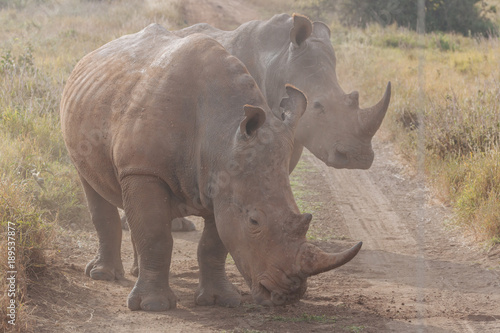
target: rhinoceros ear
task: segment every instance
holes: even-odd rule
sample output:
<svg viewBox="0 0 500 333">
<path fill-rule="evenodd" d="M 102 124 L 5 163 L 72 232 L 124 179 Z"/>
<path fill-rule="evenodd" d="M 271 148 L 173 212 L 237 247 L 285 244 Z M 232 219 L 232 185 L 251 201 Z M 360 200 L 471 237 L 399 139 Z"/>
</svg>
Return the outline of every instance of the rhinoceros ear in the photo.
<svg viewBox="0 0 500 333">
<path fill-rule="evenodd" d="M 313 29 L 312 22 L 306 17 L 302 15 L 298 14 L 293 14 L 293 27 L 290 32 L 290 38 L 292 43 L 296 46 L 300 46 L 311 34 Z"/>
<path fill-rule="evenodd" d="M 281 100 L 280 107 L 284 109 L 282 114 L 282 118 L 285 123 L 290 127 L 295 128 L 298 122 L 298 121 L 305 111 L 307 106 L 307 99 L 305 95 L 298 89 L 292 85 L 288 84 L 286 86 L 286 92 L 288 96 Z"/>
<path fill-rule="evenodd" d="M 325 23 L 318 21 L 317 21 L 313 23 L 313 34 L 315 34 L 317 36 L 326 37 L 324 38 L 330 39 L 331 35 L 331 33 L 330 29 Z"/>
<path fill-rule="evenodd" d="M 262 108 L 250 105 L 244 105 L 245 117 L 240 124 L 240 133 L 248 138 L 253 136 L 260 127 L 265 123 L 266 117 L 264 110 Z"/>
</svg>

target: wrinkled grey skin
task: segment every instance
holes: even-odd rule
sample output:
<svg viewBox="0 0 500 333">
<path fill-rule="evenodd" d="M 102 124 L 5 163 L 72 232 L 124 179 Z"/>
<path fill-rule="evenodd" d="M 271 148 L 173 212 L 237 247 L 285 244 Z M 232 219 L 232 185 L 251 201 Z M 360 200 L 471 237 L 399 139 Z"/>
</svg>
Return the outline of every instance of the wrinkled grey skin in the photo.
<svg viewBox="0 0 500 333">
<path fill-rule="evenodd" d="M 276 116 L 280 116 L 280 102 L 285 95 L 285 84 L 289 82 L 304 92 L 309 101 L 307 109 L 296 130 L 289 171 L 292 172 L 299 160 L 304 146 L 327 165 L 335 168 L 368 169 L 372 164 L 374 157 L 371 140 L 381 124 L 389 104 L 391 92 L 390 82 L 382 99 L 377 105 L 366 109 L 359 109 L 359 94 L 356 90 L 346 95 L 338 83 L 336 73 L 336 58 L 330 39 L 330 30 L 324 23 L 311 21 L 304 16 L 281 14 L 264 21 L 253 21 L 245 23 L 233 31 L 225 31 L 217 29 L 205 23 L 197 24 L 173 33 L 182 37 L 197 33 L 206 34 L 220 42 L 226 50 L 244 63 L 262 91 L 267 102 Z M 176 220 L 177 230 L 194 230 L 194 224 L 186 219 Z"/>
<path fill-rule="evenodd" d="M 304 146 L 329 166 L 337 168 L 367 169 L 371 166 L 374 157 L 371 140 L 384 118 L 390 99 L 390 84 L 388 84 L 385 95 L 379 103 L 373 107 L 366 109 L 359 109 L 359 95 L 357 91 L 348 94 L 344 93 L 337 80 L 335 55 L 330 39 L 330 29 L 321 22 L 312 22 L 304 16 L 281 14 L 264 21 L 250 21 L 231 31 L 223 31 L 203 23 L 173 32 L 181 37 L 196 33 L 202 33 L 210 36 L 220 42 L 229 52 L 243 62 L 261 89 L 270 108 L 278 115 L 280 102 L 285 95 L 285 83 L 292 84 L 305 93 L 308 99 L 308 107 L 300 121 L 295 135 L 294 148 L 290 164 L 290 173 L 296 165 Z"/>
<path fill-rule="evenodd" d="M 87 265 L 86 272 L 93 279 L 111 280 L 123 277 L 124 273 L 120 255 L 121 225 L 117 207 L 125 209 L 138 259 L 138 279 L 126 302 L 131 310 L 163 311 L 176 307 L 177 298 L 169 286 L 169 272 L 173 242 L 170 230 L 173 218 L 189 215 L 203 216 L 205 225 L 198 249 L 200 280 L 195 296 L 196 304 L 234 306 L 240 303 L 238 290 L 226 279 L 225 262 L 228 251 L 250 287 L 255 301 L 262 305 L 285 304 L 298 300 L 305 292 L 307 277 L 345 264 L 357 254 L 361 244 L 339 254 L 327 254 L 306 241 L 305 237 L 311 218 L 311 214 L 300 214 L 292 195 L 288 175 L 295 128 L 308 103 L 303 93 L 291 86 L 286 87 L 287 96 L 280 101 L 283 113 L 279 119 L 272 114 L 255 82 L 241 62 L 229 54 L 219 43 L 205 35 L 194 35 L 184 38 L 177 37 L 158 25 L 153 24 L 136 34 L 124 36 L 107 44 L 84 57 L 76 66 L 66 84 L 61 101 L 61 123 L 63 136 L 71 158 L 79 174 L 99 240 L 97 256 Z"/>
</svg>

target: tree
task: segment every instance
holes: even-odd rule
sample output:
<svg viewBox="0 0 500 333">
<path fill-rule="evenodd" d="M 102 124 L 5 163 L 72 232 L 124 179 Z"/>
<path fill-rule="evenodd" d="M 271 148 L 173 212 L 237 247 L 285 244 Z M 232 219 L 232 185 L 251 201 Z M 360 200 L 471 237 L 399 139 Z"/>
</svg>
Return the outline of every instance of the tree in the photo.
<svg viewBox="0 0 500 333">
<path fill-rule="evenodd" d="M 297 0 L 302 9 L 309 10 L 312 15 L 318 18 L 325 17 L 325 13 L 334 11 L 341 23 L 350 26 L 366 27 L 367 24 L 375 22 L 384 26 L 396 23 L 400 26 L 416 29 L 417 19 L 417 1 L 412 0 Z M 487 18 L 487 14 L 496 12 L 496 6 L 490 6 L 483 0 L 425 0 L 426 18 L 426 31 L 454 31 L 467 36 L 481 34 L 486 35 L 498 35 L 498 28 L 492 21 Z"/>
</svg>

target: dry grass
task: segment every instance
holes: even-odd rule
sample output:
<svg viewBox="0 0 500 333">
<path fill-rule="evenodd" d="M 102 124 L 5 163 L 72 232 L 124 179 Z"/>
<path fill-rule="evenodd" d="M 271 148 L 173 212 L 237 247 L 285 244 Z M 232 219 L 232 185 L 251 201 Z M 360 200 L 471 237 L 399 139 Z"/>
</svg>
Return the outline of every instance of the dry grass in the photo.
<svg viewBox="0 0 500 333">
<path fill-rule="evenodd" d="M 27 286 L 45 273 L 45 250 L 52 250 L 52 239 L 56 224 L 77 226 L 88 223 L 88 215 L 76 173 L 67 156 L 59 125 L 59 102 L 65 80 L 78 60 L 84 55 L 105 43 L 124 34 L 135 32 L 156 21 L 165 26 L 175 28 L 183 22 L 179 0 L 165 1 L 152 0 L 138 3 L 134 1 L 44 0 L 20 0 L 12 2 L 0 2 L 0 94 L 0 227 L 1 231 L 0 254 L 0 279 L 6 282 L 7 262 L 7 236 L 9 221 L 16 226 L 16 305 L 16 326 L 7 323 L 6 313 L 10 298 L 6 292 L 6 284 L 2 283 L 0 303 L 1 330 L 13 329 L 19 331 L 28 331 L 30 316 L 24 311 L 24 303 L 27 299 Z"/>
</svg>

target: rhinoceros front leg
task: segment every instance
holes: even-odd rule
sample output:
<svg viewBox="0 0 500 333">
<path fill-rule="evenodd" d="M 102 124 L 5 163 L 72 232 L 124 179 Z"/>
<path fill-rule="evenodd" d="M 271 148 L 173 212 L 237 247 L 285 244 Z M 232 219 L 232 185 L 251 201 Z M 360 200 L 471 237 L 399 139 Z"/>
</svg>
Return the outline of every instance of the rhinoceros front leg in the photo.
<svg viewBox="0 0 500 333">
<path fill-rule="evenodd" d="M 165 183 L 156 177 L 142 176 L 126 176 L 122 183 L 124 206 L 132 236 L 138 256 L 139 265 L 139 276 L 133 289 L 129 295 L 127 305 L 131 310 L 164 311 L 176 307 L 177 298 L 169 286 L 169 273 L 173 243 L 170 227 L 172 217 L 170 203 L 170 195 L 168 187 Z"/>
<path fill-rule="evenodd" d="M 172 220 L 171 231 L 182 231 L 180 232 L 188 231 L 192 231 L 196 230 L 194 223 L 185 218 L 176 218 Z M 131 268 L 130 269 L 130 274 L 131 274 L 136 277 L 139 276 L 139 262 L 137 256 L 137 252 L 135 248 L 134 240 L 132 238 L 132 246 L 134 250 L 134 263 L 133 263 Z M 126 221 L 125 214 L 122 218 L 122 229 L 123 227 L 123 221 L 125 218 L 125 223 Z"/>
<path fill-rule="evenodd" d="M 196 230 L 194 223 L 187 219 L 183 218 L 176 218 L 172 220 L 171 231 L 184 232 L 192 231 Z M 130 274 L 137 277 L 139 273 L 137 250 L 136 252 L 134 241 L 132 240 L 134 259 L 133 264 L 130 270 Z M 122 225 L 123 227 L 123 222 L 127 223 L 125 215 L 122 218 Z"/>
<path fill-rule="evenodd" d="M 99 243 L 97 255 L 86 265 L 85 273 L 93 279 L 98 280 L 111 280 L 124 278 L 124 271 L 120 254 L 122 233 L 120 219 L 117 208 L 112 205 L 95 191 L 84 178 L 80 176 L 81 182 L 85 192 L 92 220 L 97 232 Z"/>
<path fill-rule="evenodd" d="M 235 286 L 228 281 L 225 270 L 225 263 L 228 252 L 219 237 L 216 227 L 215 221 L 212 217 L 205 220 L 205 224 L 198 248 L 198 260 L 200 272 L 200 277 L 199 286 L 195 294 L 195 302 L 199 305 L 212 305 L 216 304 L 221 306 L 232 307 L 238 306 L 241 300 L 241 296 Z"/>
</svg>

